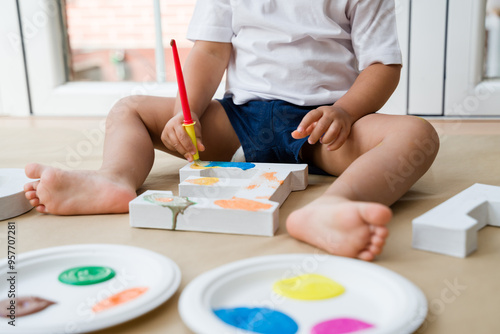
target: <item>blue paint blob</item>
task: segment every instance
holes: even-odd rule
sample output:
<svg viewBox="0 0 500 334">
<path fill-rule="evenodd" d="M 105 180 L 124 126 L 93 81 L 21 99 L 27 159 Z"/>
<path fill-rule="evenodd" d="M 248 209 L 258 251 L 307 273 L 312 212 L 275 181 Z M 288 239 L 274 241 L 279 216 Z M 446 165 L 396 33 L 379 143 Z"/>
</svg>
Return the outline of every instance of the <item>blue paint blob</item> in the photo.
<svg viewBox="0 0 500 334">
<path fill-rule="evenodd" d="M 251 163 L 243 162 L 209 162 L 211 163 L 204 167 L 208 167 L 206 168 L 213 167 L 219 167 L 223 168 L 232 167 L 239 168 L 243 170 L 247 170 L 255 167 L 255 164 Z"/>
<path fill-rule="evenodd" d="M 240 307 L 238 308 L 218 309 L 213 311 L 215 312 L 216 316 L 226 323 L 237 328 L 257 333 L 268 334 L 280 333 L 281 334 L 295 334 L 298 330 L 298 326 L 295 321 L 284 313 L 266 308 L 252 308 Z"/>
</svg>

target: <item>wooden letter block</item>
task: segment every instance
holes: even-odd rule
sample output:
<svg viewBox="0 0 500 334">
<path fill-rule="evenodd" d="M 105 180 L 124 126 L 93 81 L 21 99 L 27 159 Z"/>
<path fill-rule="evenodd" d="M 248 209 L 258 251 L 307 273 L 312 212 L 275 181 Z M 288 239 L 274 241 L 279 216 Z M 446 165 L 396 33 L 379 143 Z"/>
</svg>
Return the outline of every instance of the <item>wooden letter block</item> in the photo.
<svg viewBox="0 0 500 334">
<path fill-rule="evenodd" d="M 306 189 L 308 180 L 307 165 L 303 164 L 232 163 L 213 162 L 204 167 L 191 163 L 181 168 L 180 173 L 179 196 L 174 196 L 172 192 L 160 191 L 147 191 L 129 203 L 131 226 L 136 227 L 239 234 L 273 236 L 279 226 L 279 208 L 291 192 Z"/>
<path fill-rule="evenodd" d="M 481 184 L 475 184 L 448 200 L 424 214 L 418 217 L 413 220 L 413 239 L 412 244 L 414 248 L 430 251 L 463 258 L 477 249 L 477 234 L 480 229 L 487 225 L 500 226 L 500 187 Z"/>
</svg>

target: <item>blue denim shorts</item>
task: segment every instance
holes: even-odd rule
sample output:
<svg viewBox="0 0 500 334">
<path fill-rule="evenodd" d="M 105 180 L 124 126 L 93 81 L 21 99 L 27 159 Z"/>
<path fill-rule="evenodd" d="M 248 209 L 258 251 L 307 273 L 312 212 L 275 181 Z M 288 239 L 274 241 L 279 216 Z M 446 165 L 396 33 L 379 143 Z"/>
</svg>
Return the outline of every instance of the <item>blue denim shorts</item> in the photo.
<svg viewBox="0 0 500 334">
<path fill-rule="evenodd" d="M 298 126 L 306 114 L 311 110 L 317 108 L 317 106 L 299 106 L 280 100 L 262 101 L 258 100 L 250 101 L 242 105 L 235 105 L 230 96 L 219 101 L 225 110 L 228 117 L 238 137 L 243 149 L 246 161 L 251 162 L 286 163 L 304 163 L 300 153 L 303 145 L 307 143 L 307 138 L 297 139 L 292 138 L 291 134 Z M 317 169 L 320 174 L 321 172 L 318 168 L 312 168 Z"/>
</svg>

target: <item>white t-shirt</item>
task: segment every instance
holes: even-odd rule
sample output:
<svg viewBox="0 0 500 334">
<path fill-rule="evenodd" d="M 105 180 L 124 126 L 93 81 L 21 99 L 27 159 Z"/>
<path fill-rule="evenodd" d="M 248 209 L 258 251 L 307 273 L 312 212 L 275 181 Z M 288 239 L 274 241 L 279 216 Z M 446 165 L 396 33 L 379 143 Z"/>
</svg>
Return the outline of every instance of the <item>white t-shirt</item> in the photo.
<svg viewBox="0 0 500 334">
<path fill-rule="evenodd" d="M 396 32 L 394 0 L 198 0 L 188 30 L 187 38 L 191 40 L 200 40 L 232 43 L 233 49 L 227 72 L 226 96 L 233 96 L 234 104 L 242 104 L 250 100 L 282 100 L 298 105 L 310 105 L 331 104 L 344 95 L 354 82 L 360 71 L 376 62 L 387 64 L 401 64 L 402 60 Z"/>
</svg>

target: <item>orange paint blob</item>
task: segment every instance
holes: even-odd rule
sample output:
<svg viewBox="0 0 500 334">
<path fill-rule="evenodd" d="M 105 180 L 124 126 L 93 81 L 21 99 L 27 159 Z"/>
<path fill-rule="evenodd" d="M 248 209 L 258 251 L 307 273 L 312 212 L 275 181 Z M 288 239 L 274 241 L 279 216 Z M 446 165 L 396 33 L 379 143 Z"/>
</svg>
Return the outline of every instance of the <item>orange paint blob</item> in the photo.
<svg viewBox="0 0 500 334">
<path fill-rule="evenodd" d="M 281 182 L 276 177 L 277 172 L 267 172 L 262 174 L 261 177 L 271 182 Z"/>
<path fill-rule="evenodd" d="M 277 184 L 281 185 L 285 182 L 283 180 L 279 180 L 276 176 L 277 172 L 268 172 L 260 175 L 258 179 L 253 183 L 249 185 L 246 189 L 251 190 L 255 189 L 259 187 L 263 184 L 267 184 L 268 187 L 274 188 L 278 188 Z"/>
<path fill-rule="evenodd" d="M 250 211 L 260 211 L 269 209 L 273 206 L 270 204 L 262 203 L 257 201 L 241 198 L 234 197 L 229 200 L 218 200 L 213 203 L 225 209 L 241 210 Z"/>
<path fill-rule="evenodd" d="M 135 288 L 127 289 L 99 302 L 93 306 L 92 311 L 96 313 L 106 310 L 135 299 L 145 293 L 149 289 L 146 287 L 137 287 Z"/>
<path fill-rule="evenodd" d="M 167 203 L 168 202 L 172 202 L 173 200 L 173 198 L 165 197 L 162 198 L 162 197 L 158 198 L 155 198 L 156 201 Z"/>
<path fill-rule="evenodd" d="M 202 178 L 194 179 L 190 180 L 186 180 L 186 182 L 187 182 L 198 185 L 211 185 L 215 184 L 219 182 L 219 178 L 215 177 L 206 177 Z"/>
</svg>

